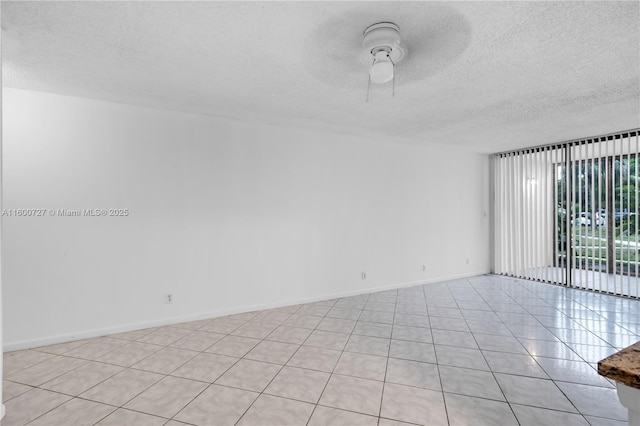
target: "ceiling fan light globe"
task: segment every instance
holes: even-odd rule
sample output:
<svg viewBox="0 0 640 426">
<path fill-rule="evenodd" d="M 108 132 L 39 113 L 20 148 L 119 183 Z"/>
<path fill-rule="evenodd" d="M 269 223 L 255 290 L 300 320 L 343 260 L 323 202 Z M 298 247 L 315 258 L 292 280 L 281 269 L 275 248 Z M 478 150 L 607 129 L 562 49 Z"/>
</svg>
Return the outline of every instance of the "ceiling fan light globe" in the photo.
<svg viewBox="0 0 640 426">
<path fill-rule="evenodd" d="M 373 64 L 369 70 L 369 74 L 372 82 L 378 84 L 383 84 L 388 82 L 392 80 L 394 73 L 394 68 L 393 64 L 389 61 L 381 61 Z"/>
</svg>

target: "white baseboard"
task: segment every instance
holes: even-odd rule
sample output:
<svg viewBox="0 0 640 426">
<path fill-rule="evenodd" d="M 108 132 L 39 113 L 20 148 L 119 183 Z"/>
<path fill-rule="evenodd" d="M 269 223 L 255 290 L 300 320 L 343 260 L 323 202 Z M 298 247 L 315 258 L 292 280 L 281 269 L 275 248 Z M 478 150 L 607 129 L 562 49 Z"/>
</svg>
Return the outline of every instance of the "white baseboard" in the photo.
<svg viewBox="0 0 640 426">
<path fill-rule="evenodd" d="M 219 310 L 184 316 L 171 317 L 149 321 L 126 324 L 90 330 L 80 330 L 73 333 L 12 342 L 4 342 L 3 347 L 4 352 L 27 349 L 84 339 L 102 336 L 147 328 L 170 325 L 185 322 L 213 318 L 240 313 L 269 309 L 346 297 L 382 291 L 409 287 L 464 278 L 487 274 L 487 270 L 478 272 L 468 273 L 432 278 L 425 280 L 391 284 L 365 289 L 335 293 L 314 297 L 294 299 L 276 303 L 254 305 L 225 310 Z"/>
</svg>

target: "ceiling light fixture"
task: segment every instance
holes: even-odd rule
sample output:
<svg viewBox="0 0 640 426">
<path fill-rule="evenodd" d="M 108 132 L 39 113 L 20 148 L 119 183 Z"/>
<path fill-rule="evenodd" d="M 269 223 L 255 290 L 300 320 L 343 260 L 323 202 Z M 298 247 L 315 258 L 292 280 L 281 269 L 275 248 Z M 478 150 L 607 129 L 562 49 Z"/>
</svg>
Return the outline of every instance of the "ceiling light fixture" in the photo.
<svg viewBox="0 0 640 426">
<path fill-rule="evenodd" d="M 394 65 L 389 56 L 389 53 L 384 50 L 381 50 L 375 53 L 373 63 L 370 68 L 369 73 L 372 82 L 377 84 L 381 84 L 386 83 L 392 80 L 394 76 Z"/>
<path fill-rule="evenodd" d="M 389 22 L 380 22 L 367 27 L 364 31 L 362 49 L 360 56 L 360 62 L 369 67 L 369 80 L 367 94 L 367 102 L 368 100 L 371 81 L 375 84 L 384 84 L 392 81 L 392 97 L 395 93 L 395 67 L 402 59 L 406 53 L 406 49 L 401 43 L 399 28 L 396 24 Z"/>
</svg>

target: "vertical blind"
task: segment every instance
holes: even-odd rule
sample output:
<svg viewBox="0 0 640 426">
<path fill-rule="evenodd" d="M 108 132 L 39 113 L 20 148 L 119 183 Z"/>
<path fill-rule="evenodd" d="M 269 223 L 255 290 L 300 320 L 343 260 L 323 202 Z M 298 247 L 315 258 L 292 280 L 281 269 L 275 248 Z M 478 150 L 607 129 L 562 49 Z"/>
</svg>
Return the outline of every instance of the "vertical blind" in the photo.
<svg viewBox="0 0 640 426">
<path fill-rule="evenodd" d="M 492 164 L 494 199 L 494 273 L 638 298 L 640 283 L 640 237 L 638 220 L 640 179 L 640 139 L 638 129 L 629 131 L 492 155 Z"/>
</svg>

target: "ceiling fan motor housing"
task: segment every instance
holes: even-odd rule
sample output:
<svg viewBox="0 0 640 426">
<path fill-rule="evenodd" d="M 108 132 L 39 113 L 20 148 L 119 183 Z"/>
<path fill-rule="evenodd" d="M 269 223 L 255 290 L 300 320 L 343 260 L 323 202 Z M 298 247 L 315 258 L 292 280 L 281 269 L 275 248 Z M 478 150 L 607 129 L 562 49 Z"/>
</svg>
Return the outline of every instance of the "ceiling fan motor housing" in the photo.
<svg viewBox="0 0 640 426">
<path fill-rule="evenodd" d="M 391 61 L 396 64 L 405 56 L 405 50 L 402 45 L 398 26 L 390 22 L 379 22 L 368 27 L 364 30 L 363 47 L 360 57 L 360 61 L 363 65 L 370 66 L 373 62 L 376 53 L 383 51 L 387 53 Z"/>
</svg>

